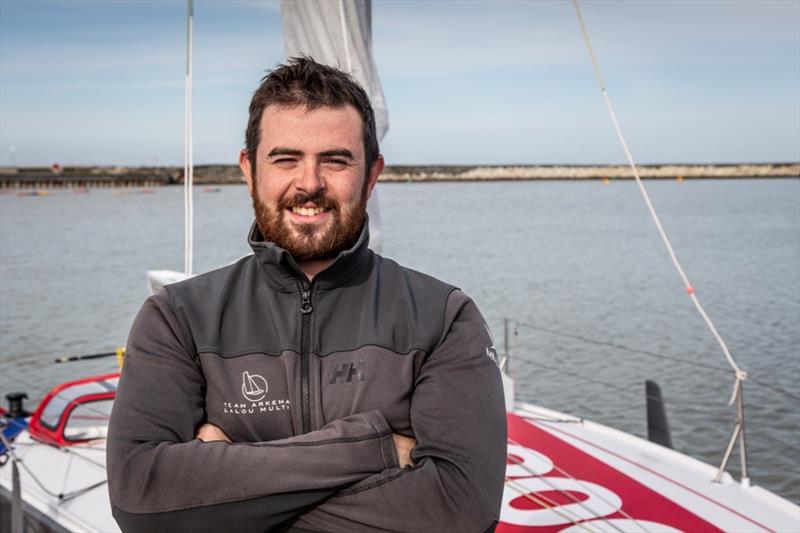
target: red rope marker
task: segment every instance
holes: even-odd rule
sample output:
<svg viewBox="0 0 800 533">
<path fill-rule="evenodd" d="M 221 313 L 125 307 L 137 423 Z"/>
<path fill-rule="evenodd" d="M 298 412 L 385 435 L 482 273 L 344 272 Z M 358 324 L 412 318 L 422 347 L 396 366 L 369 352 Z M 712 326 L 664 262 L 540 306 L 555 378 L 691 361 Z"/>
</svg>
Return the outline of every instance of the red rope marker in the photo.
<svg viewBox="0 0 800 533">
<path fill-rule="evenodd" d="M 695 289 L 691 286 L 687 286 L 686 291 L 688 295 L 692 295 L 695 291 Z"/>
</svg>

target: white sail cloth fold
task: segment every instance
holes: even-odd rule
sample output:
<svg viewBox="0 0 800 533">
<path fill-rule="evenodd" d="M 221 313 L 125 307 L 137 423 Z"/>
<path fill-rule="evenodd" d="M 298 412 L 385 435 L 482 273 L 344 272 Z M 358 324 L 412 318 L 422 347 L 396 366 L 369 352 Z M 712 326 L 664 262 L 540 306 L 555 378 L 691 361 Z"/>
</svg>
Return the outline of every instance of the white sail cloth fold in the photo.
<svg viewBox="0 0 800 533">
<path fill-rule="evenodd" d="M 370 0 L 311 0 L 301 1 L 283 0 L 282 11 L 285 46 L 287 57 L 306 55 L 321 63 L 341 69 L 352 75 L 364 88 L 368 94 L 374 109 L 378 141 L 382 140 L 388 130 L 388 112 L 378 73 L 372 53 L 371 4 Z M 380 218 L 377 197 L 374 192 L 368 204 L 370 224 L 370 247 L 380 252 Z"/>
</svg>

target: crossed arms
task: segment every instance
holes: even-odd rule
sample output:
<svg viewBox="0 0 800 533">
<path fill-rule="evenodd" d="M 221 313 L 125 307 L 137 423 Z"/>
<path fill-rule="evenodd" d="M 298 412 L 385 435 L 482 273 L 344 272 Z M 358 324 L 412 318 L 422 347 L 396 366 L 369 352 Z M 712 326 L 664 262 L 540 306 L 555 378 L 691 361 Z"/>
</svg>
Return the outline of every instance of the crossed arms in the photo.
<svg viewBox="0 0 800 533">
<path fill-rule="evenodd" d="M 417 375 L 409 416 L 414 438 L 397 436 L 379 410 L 358 413 L 331 422 L 319 430 L 285 439 L 254 443 L 204 442 L 196 436 L 205 422 L 205 377 L 185 346 L 168 299 L 162 293 L 147 300 L 134 323 L 111 423 L 108 445 L 109 488 L 114 516 L 124 531 L 215 531 L 219 530 L 262 531 L 287 523 L 306 530 L 341 531 L 368 530 L 401 531 L 455 530 L 480 532 L 492 527 L 497 519 L 504 478 L 506 433 L 502 391 L 498 369 L 485 352 L 487 334 L 476 306 L 457 290 L 450 295 L 445 315 L 446 332 L 436 348 L 428 357 Z"/>
</svg>

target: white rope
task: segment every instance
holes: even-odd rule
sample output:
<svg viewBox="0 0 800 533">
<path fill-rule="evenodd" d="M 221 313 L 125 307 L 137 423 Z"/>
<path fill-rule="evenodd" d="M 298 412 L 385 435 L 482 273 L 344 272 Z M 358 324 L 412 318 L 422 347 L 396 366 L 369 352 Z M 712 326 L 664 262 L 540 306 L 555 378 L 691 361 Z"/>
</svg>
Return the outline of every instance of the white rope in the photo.
<svg viewBox="0 0 800 533">
<path fill-rule="evenodd" d="M 594 531 L 587 527 L 585 523 L 580 522 L 564 513 L 560 506 L 555 506 L 553 501 L 548 502 L 545 498 L 535 496 L 524 487 L 510 478 L 505 478 L 505 484 L 517 492 L 523 497 L 533 502 L 543 508 L 551 511 L 570 523 L 590 532 Z"/>
<path fill-rule="evenodd" d="M 187 0 L 188 13 L 187 18 L 187 54 L 185 86 L 185 134 L 184 157 L 184 202 L 185 252 L 184 271 L 187 277 L 192 276 L 193 242 L 193 199 L 192 192 L 193 180 L 192 99 L 192 54 L 193 4 L 192 0 Z"/>
<path fill-rule="evenodd" d="M 550 482 L 548 477 L 537 473 L 528 467 L 522 462 L 509 455 L 509 459 L 532 476 L 540 479 L 555 491 L 561 493 L 578 505 L 615 530 L 622 532 L 614 523 L 609 521 L 606 517 L 598 514 L 568 491 L 556 488 Z M 587 483 L 574 477 L 570 473 L 553 463 L 553 468 L 562 475 L 579 485 L 587 492 L 600 500 L 610 507 L 616 507 L 610 502 L 600 494 L 592 489 Z M 627 519 L 636 524 L 644 533 L 648 533 L 648 530 L 636 519 L 620 507 L 617 511 Z M 515 445 L 524 447 L 526 446 L 510 438 L 507 441 Z"/>
<path fill-rule="evenodd" d="M 728 405 L 732 405 L 735 399 L 738 383 L 746 379 L 747 373 L 740 369 L 731 355 L 726 344 L 697 298 L 694 288 L 690 282 L 677 257 L 641 179 L 636 165 L 623 135 L 618 121 L 610 101 L 600 69 L 592 48 L 578 4 L 576 0 L 572 0 L 579 22 L 581 29 L 603 97 L 611 117 L 615 130 L 620 141 L 635 179 L 654 222 L 671 258 L 674 265 L 684 284 L 687 293 L 690 297 L 695 307 L 716 339 L 735 375 L 734 390 Z"/>
<path fill-rule="evenodd" d="M 349 32 L 348 34 L 345 18 L 344 0 L 340 0 L 339 5 L 340 23 L 345 55 L 346 64 L 347 72 L 352 74 L 352 65 L 349 48 Z"/>
</svg>

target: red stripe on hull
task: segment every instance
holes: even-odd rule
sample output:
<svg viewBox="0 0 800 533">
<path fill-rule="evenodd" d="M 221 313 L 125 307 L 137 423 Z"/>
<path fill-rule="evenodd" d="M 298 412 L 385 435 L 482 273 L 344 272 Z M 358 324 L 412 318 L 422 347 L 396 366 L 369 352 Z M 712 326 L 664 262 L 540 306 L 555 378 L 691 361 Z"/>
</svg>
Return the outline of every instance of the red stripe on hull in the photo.
<svg viewBox="0 0 800 533">
<path fill-rule="evenodd" d="M 540 533 L 562 531 L 574 526 L 580 530 L 620 531 L 667 530 L 718 532 L 720 529 L 634 479 L 520 417 L 508 413 L 509 442 L 518 444 L 537 453 L 528 453 L 513 446 L 508 471 L 511 482 L 507 485 L 498 532 L 535 532 Z M 554 488 L 572 493 L 572 497 L 551 498 Z M 525 466 L 517 466 L 521 457 Z"/>
</svg>

